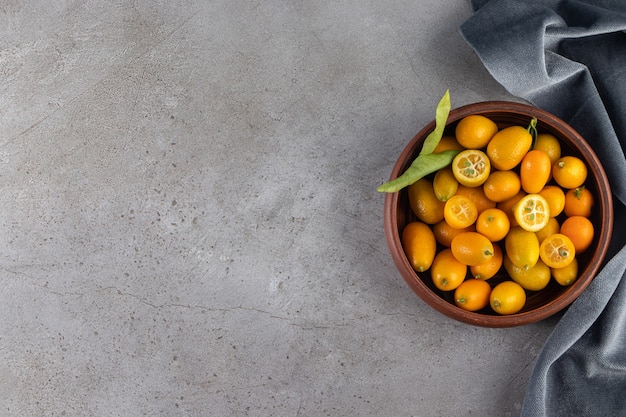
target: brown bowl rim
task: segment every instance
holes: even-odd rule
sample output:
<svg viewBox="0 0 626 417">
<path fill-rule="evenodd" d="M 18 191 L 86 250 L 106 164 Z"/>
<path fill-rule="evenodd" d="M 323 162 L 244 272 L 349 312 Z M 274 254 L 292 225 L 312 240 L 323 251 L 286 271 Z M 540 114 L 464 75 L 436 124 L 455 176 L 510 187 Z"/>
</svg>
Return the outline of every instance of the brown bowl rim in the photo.
<svg viewBox="0 0 626 417">
<path fill-rule="evenodd" d="M 598 205 L 603 208 L 600 214 L 602 219 L 600 226 L 597 248 L 576 282 L 570 286 L 557 298 L 535 309 L 510 315 L 490 315 L 466 311 L 450 303 L 434 292 L 420 279 L 407 260 L 400 239 L 397 212 L 399 193 L 386 193 L 384 203 L 384 229 L 387 242 L 393 261 L 407 284 L 420 298 L 437 311 L 461 322 L 478 326 L 499 328 L 516 326 L 533 323 L 550 317 L 567 307 L 587 288 L 600 268 L 608 250 L 613 227 L 613 201 L 607 176 L 599 159 L 591 147 L 578 132 L 561 119 L 546 111 L 528 104 L 505 101 L 485 101 L 462 106 L 450 111 L 447 126 L 470 114 L 480 114 L 485 115 L 509 112 L 524 116 L 537 118 L 538 122 L 548 124 L 567 133 L 571 141 L 576 141 L 576 147 L 581 149 L 590 166 L 589 171 L 595 173 L 592 177 L 598 191 Z M 394 179 L 406 169 L 408 158 L 416 154 L 426 135 L 436 128 L 434 119 L 417 133 L 407 145 L 397 160 L 389 178 Z"/>
</svg>

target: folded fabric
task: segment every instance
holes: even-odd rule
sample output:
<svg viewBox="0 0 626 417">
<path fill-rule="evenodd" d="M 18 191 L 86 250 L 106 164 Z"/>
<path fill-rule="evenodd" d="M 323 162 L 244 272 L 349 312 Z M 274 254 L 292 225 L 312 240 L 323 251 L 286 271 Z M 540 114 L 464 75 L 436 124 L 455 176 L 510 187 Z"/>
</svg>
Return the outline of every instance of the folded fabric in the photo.
<svg viewBox="0 0 626 417">
<path fill-rule="evenodd" d="M 626 274 L 626 234 L 622 232 L 626 226 L 626 160 L 624 153 L 626 142 L 626 1 L 619 0 L 472 0 L 474 14 L 460 28 L 462 34 L 494 78 L 513 94 L 560 117 L 578 131 L 590 144 L 602 162 L 609 178 L 614 198 L 615 226 L 610 249 L 604 266 L 586 290 L 570 307 L 555 327 L 538 358 L 527 388 L 521 415 L 526 417 L 551 416 L 626 416 Z"/>
</svg>

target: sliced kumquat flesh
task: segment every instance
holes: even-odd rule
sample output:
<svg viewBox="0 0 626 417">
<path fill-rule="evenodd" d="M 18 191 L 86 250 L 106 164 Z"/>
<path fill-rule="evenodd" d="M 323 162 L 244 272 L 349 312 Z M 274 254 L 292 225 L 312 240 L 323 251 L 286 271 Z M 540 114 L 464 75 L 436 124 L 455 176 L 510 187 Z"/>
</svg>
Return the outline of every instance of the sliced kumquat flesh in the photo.
<svg viewBox="0 0 626 417">
<path fill-rule="evenodd" d="M 476 206 L 472 200 L 465 196 L 455 195 L 446 201 L 444 209 L 444 218 L 449 225 L 459 229 L 471 226 L 476 220 L 478 216 L 478 211 Z"/>
<path fill-rule="evenodd" d="M 460 184 L 470 187 L 477 187 L 483 184 L 489 176 L 491 169 L 491 164 L 489 159 L 485 153 L 479 150 L 469 149 L 459 153 L 454 159 L 451 166 L 454 175 Z"/>
<path fill-rule="evenodd" d="M 537 232 L 547 225 L 550 217 L 550 212 L 547 200 L 539 194 L 528 194 L 519 201 L 513 208 L 513 214 L 519 226 L 528 231 Z"/>
<path fill-rule="evenodd" d="M 540 257 L 546 265 L 547 265 L 551 268 L 562 268 L 570 264 L 575 259 L 575 248 L 573 243 L 567 236 L 560 233 L 556 233 L 546 238 L 540 245 Z"/>
</svg>

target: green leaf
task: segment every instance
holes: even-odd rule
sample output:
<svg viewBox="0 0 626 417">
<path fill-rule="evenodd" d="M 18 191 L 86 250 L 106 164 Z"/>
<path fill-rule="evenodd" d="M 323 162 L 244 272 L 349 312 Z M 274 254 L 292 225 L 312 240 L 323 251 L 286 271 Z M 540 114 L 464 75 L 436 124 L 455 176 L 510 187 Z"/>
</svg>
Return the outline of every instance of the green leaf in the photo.
<svg viewBox="0 0 626 417">
<path fill-rule="evenodd" d="M 449 90 L 446 90 L 436 109 L 436 115 L 435 119 L 436 123 L 435 129 L 426 137 L 420 155 L 431 154 L 437 146 L 443 135 L 448 116 L 451 108 L 451 104 Z"/>
<path fill-rule="evenodd" d="M 435 120 L 435 128 L 426 138 L 423 143 L 421 152 L 408 169 L 400 176 L 379 186 L 377 192 L 396 192 L 414 183 L 424 176 L 443 168 L 450 164 L 459 151 L 455 150 L 451 150 L 435 154 L 432 153 L 439 143 L 443 135 L 451 107 L 449 90 L 446 91 L 437 106 Z"/>
<path fill-rule="evenodd" d="M 449 165 L 457 154 L 461 151 L 458 150 L 449 150 L 439 153 L 420 154 L 413 162 L 409 168 L 400 176 L 379 186 L 376 191 L 391 193 L 396 192 L 412 184 L 425 176 Z"/>
</svg>

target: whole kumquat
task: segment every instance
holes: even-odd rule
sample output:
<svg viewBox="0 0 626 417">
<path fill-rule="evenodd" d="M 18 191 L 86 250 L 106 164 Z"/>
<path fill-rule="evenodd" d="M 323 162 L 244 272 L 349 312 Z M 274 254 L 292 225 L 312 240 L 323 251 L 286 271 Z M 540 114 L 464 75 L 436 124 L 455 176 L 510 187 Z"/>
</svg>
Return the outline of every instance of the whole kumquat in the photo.
<svg viewBox="0 0 626 417">
<path fill-rule="evenodd" d="M 522 286 L 513 281 L 503 281 L 493 288 L 490 295 L 490 305 L 495 312 L 502 315 L 508 315 L 518 313 L 524 307 L 526 300 L 526 293 Z"/>
<path fill-rule="evenodd" d="M 590 190 L 582 186 L 574 189 L 570 189 L 565 193 L 564 206 L 564 211 L 567 216 L 579 216 L 590 217 L 591 215 L 594 204 L 594 197 Z"/>
<path fill-rule="evenodd" d="M 434 259 L 436 252 L 436 242 L 434 234 L 431 228 L 423 222 L 411 222 L 406 225 L 402 233 L 401 241 L 410 264 L 417 272 L 422 272 L 430 268 Z"/>
<path fill-rule="evenodd" d="M 527 270 L 533 267 L 537 262 L 540 257 L 540 247 L 538 239 L 534 232 L 527 231 L 519 226 L 513 226 L 505 238 L 505 250 L 507 255 L 514 264 L 519 267 Z"/>
<path fill-rule="evenodd" d="M 511 126 L 501 130 L 495 134 L 487 146 L 486 152 L 493 166 L 499 170 L 510 170 L 514 168 L 518 165 L 529 150 L 532 144 L 532 135 L 524 128 L 520 126 Z"/>
<path fill-rule="evenodd" d="M 455 289 L 465 280 L 467 273 L 467 266 L 456 259 L 453 255 L 450 249 L 445 249 L 436 254 L 436 256 L 431 267 L 431 278 L 436 288 L 443 291 L 450 291 Z"/>
<path fill-rule="evenodd" d="M 458 142 L 464 147 L 468 149 L 477 149 L 484 148 L 489 142 L 498 130 L 497 124 L 485 116 L 479 115 L 469 115 L 460 120 L 455 129 L 455 135 Z"/>
<path fill-rule="evenodd" d="M 440 201 L 435 194 L 433 187 L 432 182 L 426 178 L 422 178 L 408 187 L 409 203 L 415 215 L 423 222 L 429 224 L 434 224 L 440 221 L 444 218 L 444 202 Z"/>
<path fill-rule="evenodd" d="M 555 181 L 562 187 L 566 189 L 573 189 L 579 187 L 584 184 L 588 173 L 586 165 L 580 158 L 573 156 L 563 156 L 554 163 L 552 169 L 552 174 Z"/>
<path fill-rule="evenodd" d="M 486 237 L 492 242 L 497 242 L 505 238 L 510 229 L 510 222 L 508 216 L 503 210 L 496 208 L 492 208 L 484 211 L 478 215 L 476 222 L 476 231 Z"/>
<path fill-rule="evenodd" d="M 451 249 L 453 256 L 462 263 L 469 266 L 474 266 L 482 264 L 491 259 L 494 255 L 494 248 L 492 243 L 484 236 L 476 232 L 466 232 L 458 235 L 452 240 Z"/>
<path fill-rule="evenodd" d="M 483 185 L 483 189 L 488 199 L 497 203 L 505 201 L 515 196 L 521 190 L 521 183 L 519 175 L 514 171 L 506 170 L 508 171 L 495 171 L 491 173 Z"/>
<path fill-rule="evenodd" d="M 459 184 L 454 175 L 450 167 L 445 167 L 447 168 L 440 169 L 436 174 L 433 180 L 433 189 L 437 198 L 441 201 L 445 202 L 453 196 L 454 196 L 458 188 Z"/>
<path fill-rule="evenodd" d="M 560 232 L 571 240 L 574 246 L 576 255 L 582 253 L 590 247 L 592 243 L 594 235 L 594 227 L 592 223 L 588 218 L 581 216 L 571 216 L 564 220 L 560 228 Z"/>
<path fill-rule="evenodd" d="M 457 306 L 468 311 L 477 311 L 489 306 L 489 299 L 491 291 L 491 286 L 485 281 L 477 279 L 468 279 L 462 283 L 455 289 L 454 296 L 454 301 Z"/>
<path fill-rule="evenodd" d="M 539 193 L 544 187 L 550 178 L 552 165 L 548 154 L 540 150 L 535 149 L 528 152 L 521 161 L 520 168 L 520 177 L 522 189 L 528 193 Z"/>
</svg>

